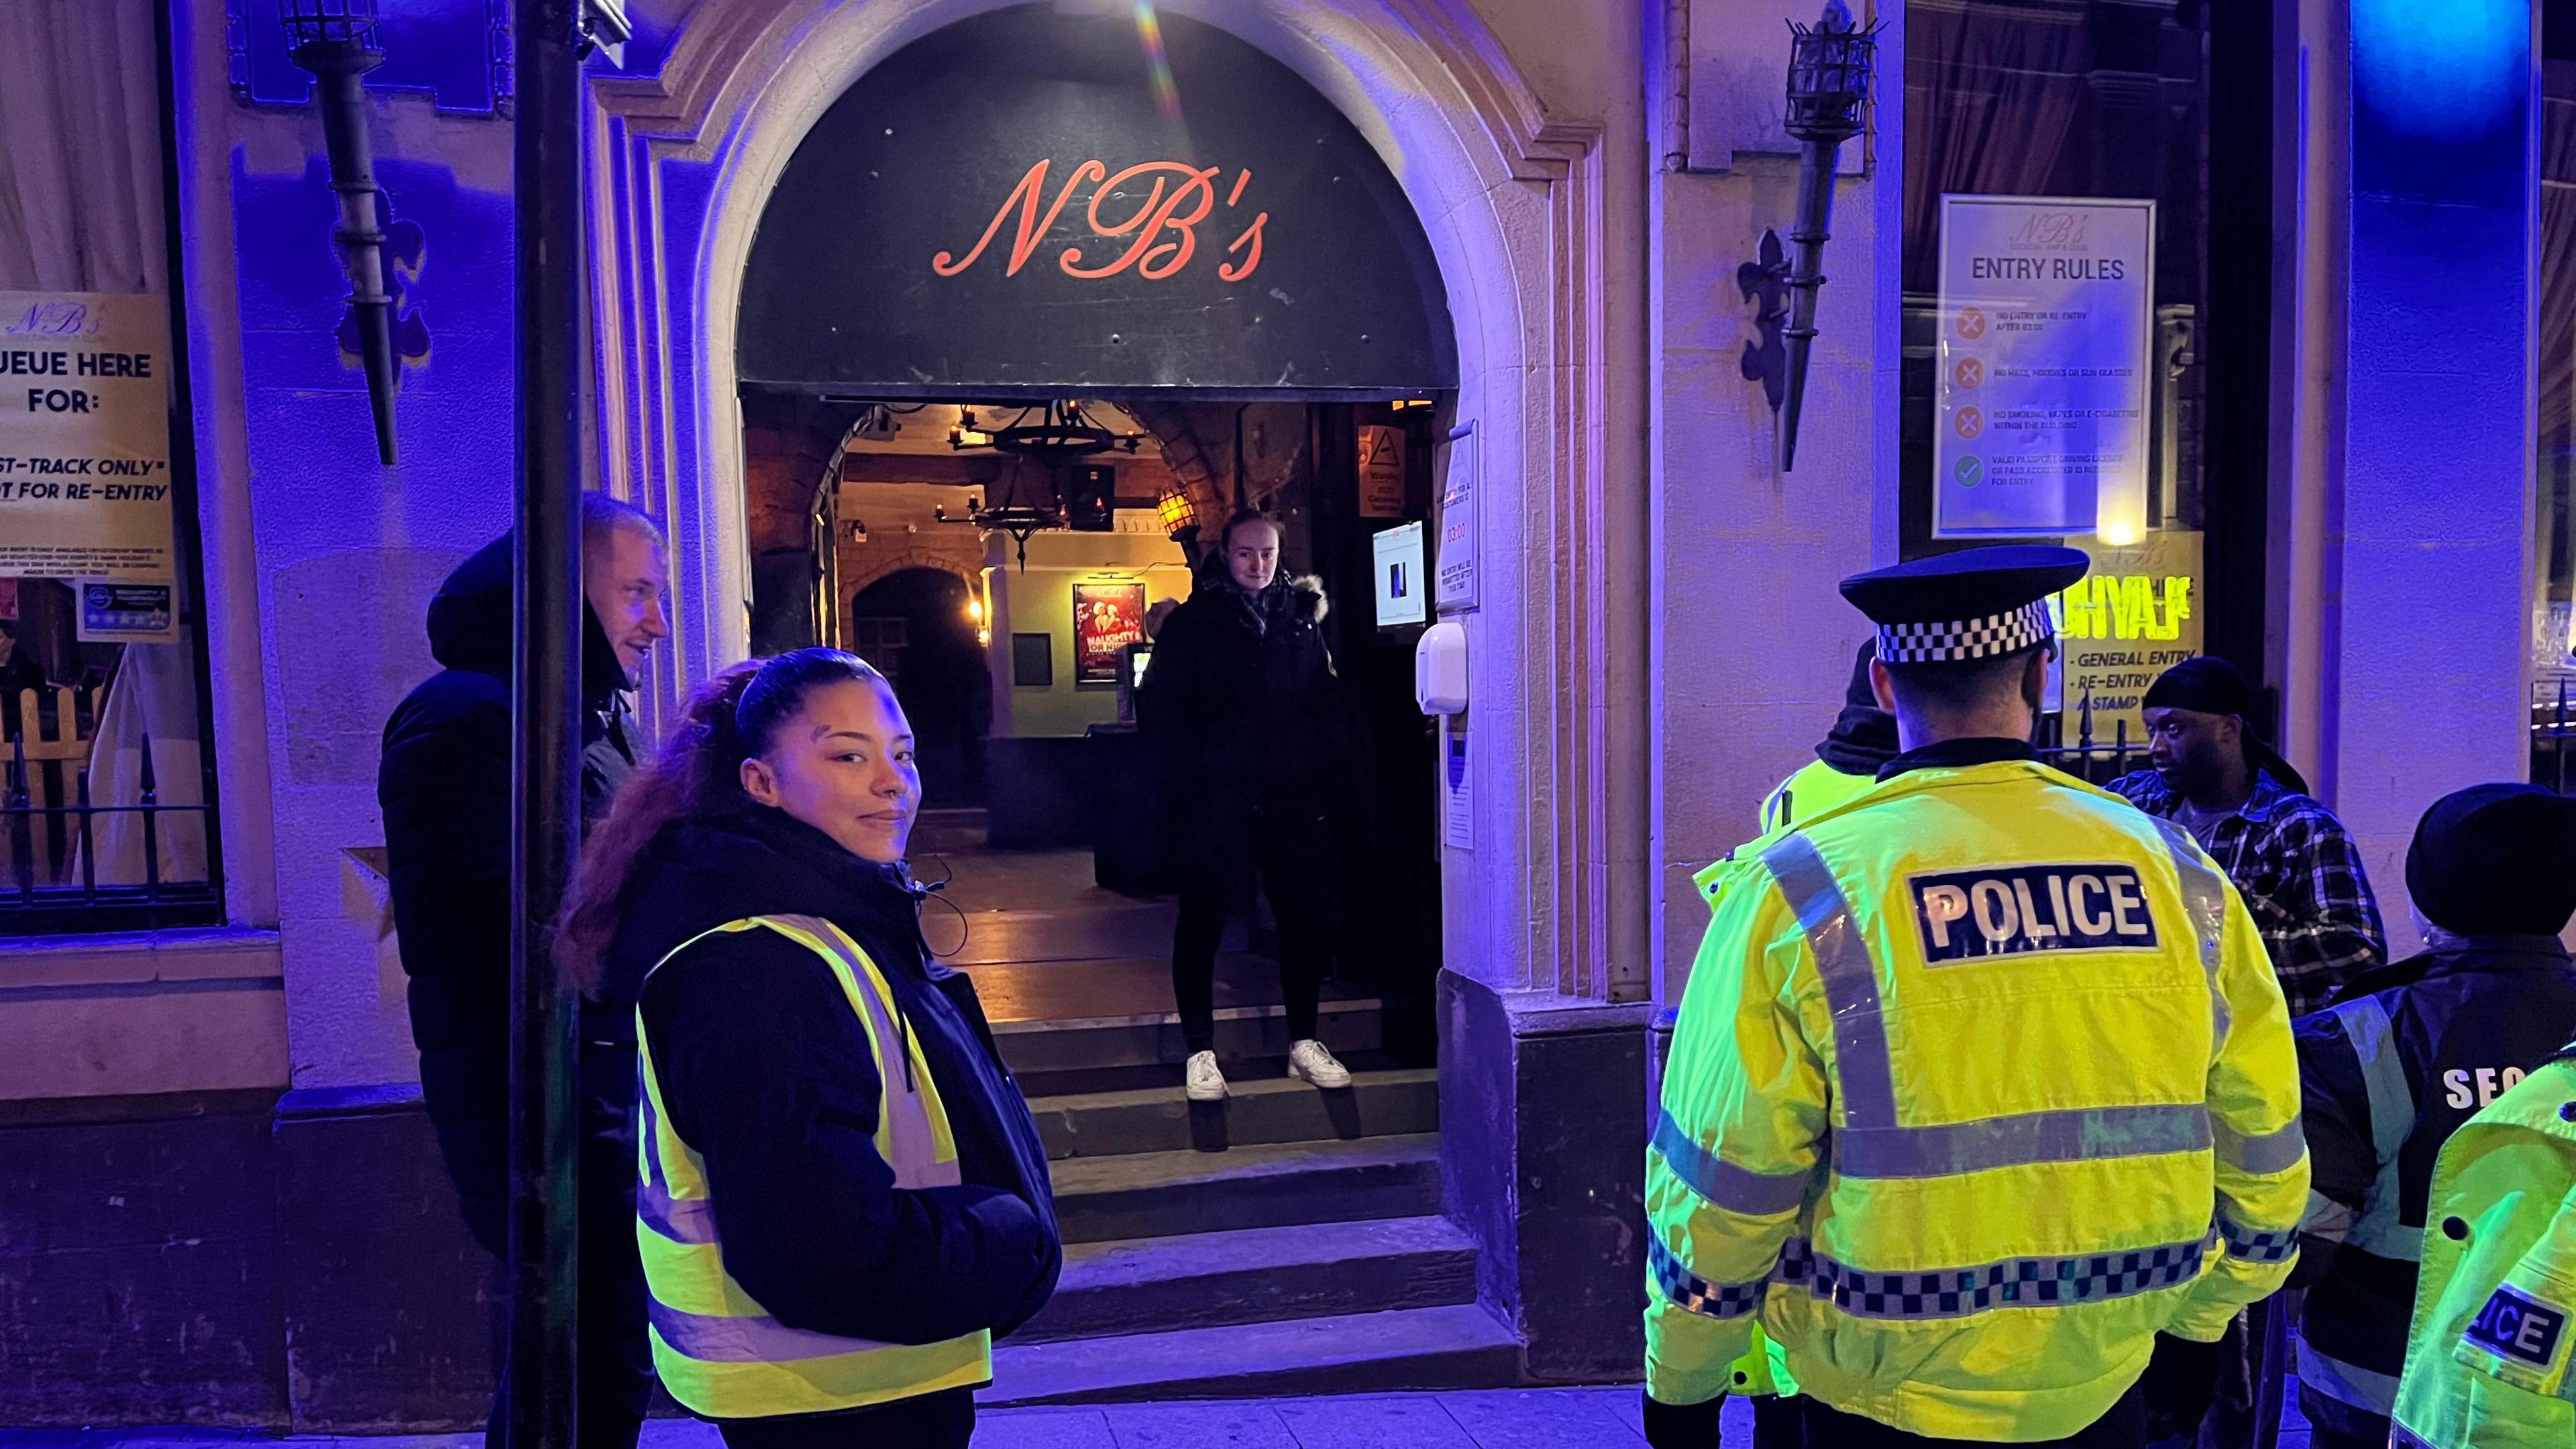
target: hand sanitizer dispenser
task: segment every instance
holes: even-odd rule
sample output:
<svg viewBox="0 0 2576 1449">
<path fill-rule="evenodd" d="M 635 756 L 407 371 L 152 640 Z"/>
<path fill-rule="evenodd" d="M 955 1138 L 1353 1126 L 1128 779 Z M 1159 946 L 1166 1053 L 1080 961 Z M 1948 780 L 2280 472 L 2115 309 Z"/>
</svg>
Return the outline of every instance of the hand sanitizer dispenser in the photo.
<svg viewBox="0 0 2576 1449">
<path fill-rule="evenodd" d="M 1456 715 L 1466 711 L 1468 700 L 1467 638 L 1463 625 L 1454 620 L 1443 620 L 1429 627 L 1418 641 L 1415 662 L 1416 697 L 1419 708 L 1427 715 Z"/>
</svg>

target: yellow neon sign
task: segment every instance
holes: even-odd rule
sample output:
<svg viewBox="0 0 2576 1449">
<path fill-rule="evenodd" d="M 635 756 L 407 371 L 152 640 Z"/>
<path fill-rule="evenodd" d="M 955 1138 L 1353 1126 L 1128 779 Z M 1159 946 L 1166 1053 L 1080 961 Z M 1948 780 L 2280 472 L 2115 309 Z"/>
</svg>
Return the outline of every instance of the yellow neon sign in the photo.
<svg viewBox="0 0 2576 1449">
<path fill-rule="evenodd" d="M 2085 578 L 2056 596 L 2062 635 L 2070 639 L 2106 639 L 2168 642 L 2180 639 L 2184 623 L 2193 617 L 2193 579 L 2186 575 L 2097 575 Z"/>
</svg>

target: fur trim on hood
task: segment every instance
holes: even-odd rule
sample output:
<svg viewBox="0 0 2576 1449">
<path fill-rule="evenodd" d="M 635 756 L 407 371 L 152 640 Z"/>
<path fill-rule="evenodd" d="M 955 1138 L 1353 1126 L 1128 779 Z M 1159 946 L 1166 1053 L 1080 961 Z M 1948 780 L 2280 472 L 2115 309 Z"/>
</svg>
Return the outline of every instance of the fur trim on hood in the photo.
<svg viewBox="0 0 2576 1449">
<path fill-rule="evenodd" d="M 1292 578 L 1289 582 L 1298 612 L 1309 624 L 1320 624 L 1329 612 L 1329 602 L 1323 582 L 1319 576 L 1305 575 Z"/>
</svg>

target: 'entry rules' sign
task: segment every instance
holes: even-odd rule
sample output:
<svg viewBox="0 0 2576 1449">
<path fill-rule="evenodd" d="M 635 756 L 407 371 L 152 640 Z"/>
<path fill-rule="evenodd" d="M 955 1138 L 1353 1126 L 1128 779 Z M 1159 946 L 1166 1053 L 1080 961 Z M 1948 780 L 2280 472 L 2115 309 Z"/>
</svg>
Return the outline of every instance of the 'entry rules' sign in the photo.
<svg viewBox="0 0 2576 1449">
<path fill-rule="evenodd" d="M 1944 195 L 1942 199 L 1934 531 L 1935 537 L 2103 536 L 2131 543 L 2144 531 L 2149 465 L 2149 400 L 2155 203 L 2149 200 Z"/>
<path fill-rule="evenodd" d="M 173 576 L 173 520 L 169 455 L 168 302 L 160 295 L 0 292 L 0 576 L 168 582 Z"/>
</svg>

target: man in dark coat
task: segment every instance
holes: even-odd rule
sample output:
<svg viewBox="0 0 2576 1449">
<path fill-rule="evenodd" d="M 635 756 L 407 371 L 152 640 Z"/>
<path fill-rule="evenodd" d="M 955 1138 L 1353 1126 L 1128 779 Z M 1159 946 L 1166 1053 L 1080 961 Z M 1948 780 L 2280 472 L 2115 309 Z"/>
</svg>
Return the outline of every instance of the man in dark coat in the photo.
<svg viewBox="0 0 2576 1449">
<path fill-rule="evenodd" d="M 511 675 L 514 643 L 512 538 L 506 534 L 462 563 L 431 600 L 427 624 L 433 656 L 444 668 L 403 700 L 386 725 L 378 789 L 385 825 L 392 897 L 425 1102 L 472 1233 L 496 1258 L 506 1252 L 509 993 L 512 931 L 510 900 Z M 634 1001 L 586 1003 L 583 1010 L 579 1412 L 583 1445 L 631 1449 L 650 1399 L 652 1372 L 632 1224 L 635 1148 L 630 1121 L 636 1083 Z M 584 496 L 583 803 L 585 826 L 603 816 L 638 753 L 625 697 L 651 647 L 668 635 L 667 568 L 660 531 L 642 512 L 595 493 Z"/>
<path fill-rule="evenodd" d="M 1173 963 L 1176 996 L 1189 1058 L 1185 1088 L 1191 1100 L 1222 1100 L 1227 1090 L 1214 1053 L 1213 965 L 1230 903 L 1257 873 L 1276 915 L 1292 1074 L 1325 1089 L 1349 1085 L 1349 1073 L 1317 1038 L 1328 898 L 1322 858 L 1328 847 L 1323 808 L 1334 770 L 1334 672 L 1320 627 L 1328 606 L 1319 580 L 1280 575 L 1278 526 L 1263 515 L 1245 512 L 1229 521 L 1191 597 L 1165 620 L 1138 696 L 1139 721 L 1171 793 L 1183 879 Z"/>
<path fill-rule="evenodd" d="M 2576 972 L 2558 938 L 2576 908 L 2576 801 L 2530 784 L 2474 786 L 2441 799 L 2424 816 L 2407 857 L 2406 879 L 2429 946 L 2424 954 L 2365 973 L 2329 1008 L 2297 1022 L 2305 1137 L 2312 1159 L 2312 1195 L 2292 1287 L 2310 1285 L 2297 1357 L 2301 1404 L 2319 1449 L 2386 1445 L 2406 1348 L 2425 1230 L 2452 1231 L 2454 1223 L 2427 1224 L 2436 1156 L 2453 1131 L 2551 1057 L 2576 1031 Z"/>
</svg>

